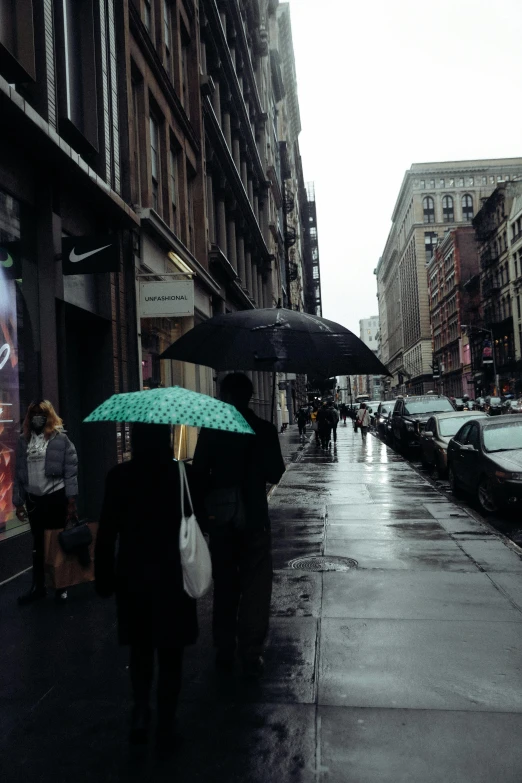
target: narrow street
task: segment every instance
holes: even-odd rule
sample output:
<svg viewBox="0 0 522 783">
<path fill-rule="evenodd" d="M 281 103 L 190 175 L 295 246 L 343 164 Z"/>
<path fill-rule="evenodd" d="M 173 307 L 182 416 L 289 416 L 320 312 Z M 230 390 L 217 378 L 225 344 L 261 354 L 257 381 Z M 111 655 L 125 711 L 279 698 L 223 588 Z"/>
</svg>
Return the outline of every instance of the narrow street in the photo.
<svg viewBox="0 0 522 783">
<path fill-rule="evenodd" d="M 130 756 L 126 740 L 129 703 L 125 650 L 116 648 L 114 604 L 96 598 L 90 585 L 76 589 L 68 605 L 60 608 L 51 601 L 19 609 L 14 599 L 30 580 L 27 574 L 0 587 L 4 667 L 0 709 L 2 782 L 71 783 L 129 780 L 235 783 L 301 782 L 408 783 L 493 783 L 519 783 L 522 778 L 522 670 L 520 654 L 522 631 L 522 552 L 439 492 L 400 456 L 370 434 L 365 444 L 349 425 L 339 425 L 337 446 L 327 453 L 311 443 L 301 449 L 294 427 L 280 437 L 287 459 L 297 456 L 271 497 L 275 575 L 272 619 L 264 679 L 259 683 L 243 682 L 239 669 L 228 675 L 215 671 L 210 637 L 211 598 L 200 602 L 201 641 L 187 652 L 179 727 L 182 738 L 171 761 L 157 760 L 153 753 Z M 291 568 L 290 561 L 311 556 L 325 557 L 323 571 Z"/>
</svg>

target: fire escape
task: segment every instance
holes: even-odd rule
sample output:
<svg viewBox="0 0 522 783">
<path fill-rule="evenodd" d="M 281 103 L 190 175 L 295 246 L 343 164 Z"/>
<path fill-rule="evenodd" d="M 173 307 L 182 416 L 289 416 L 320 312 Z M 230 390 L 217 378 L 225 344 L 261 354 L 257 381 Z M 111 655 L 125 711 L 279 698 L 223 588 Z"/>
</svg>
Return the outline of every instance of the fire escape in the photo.
<svg viewBox="0 0 522 783">
<path fill-rule="evenodd" d="M 319 252 L 318 245 L 317 216 L 314 183 L 307 183 L 303 197 L 302 213 L 304 244 L 304 261 L 306 281 L 305 302 L 307 312 L 321 316 L 322 312 Z"/>
</svg>

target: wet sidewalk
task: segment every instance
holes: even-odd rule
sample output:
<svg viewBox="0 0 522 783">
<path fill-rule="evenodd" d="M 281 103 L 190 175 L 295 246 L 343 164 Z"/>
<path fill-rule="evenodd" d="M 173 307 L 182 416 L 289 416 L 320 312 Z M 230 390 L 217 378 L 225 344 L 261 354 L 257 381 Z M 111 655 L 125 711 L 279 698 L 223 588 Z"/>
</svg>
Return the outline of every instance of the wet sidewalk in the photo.
<svg viewBox="0 0 522 783">
<path fill-rule="evenodd" d="M 153 755 L 129 755 L 126 740 L 129 703 L 125 651 L 116 647 L 113 605 L 95 598 L 89 586 L 76 590 L 67 607 L 55 607 L 52 601 L 20 610 L 14 602 L 25 576 L 0 588 L 2 655 L 0 715 L 2 783 L 16 781 L 70 783 L 130 780 L 230 783 L 334 782 L 373 783 L 494 783 L 519 783 L 522 778 L 522 655 L 522 564 L 519 551 L 432 488 L 408 463 L 370 435 L 365 445 L 349 426 L 339 425 L 337 447 L 326 453 L 311 443 L 301 452 L 293 430 L 281 436 L 298 456 L 271 497 L 275 569 L 273 612 L 264 680 L 257 684 L 243 682 L 239 671 L 226 675 L 215 672 L 210 637 L 210 599 L 200 602 L 201 637 L 197 646 L 187 651 L 179 727 L 184 737 L 172 761 L 160 762 Z M 317 571 L 291 568 L 290 562 L 315 555 L 312 566 L 347 570 Z"/>
</svg>

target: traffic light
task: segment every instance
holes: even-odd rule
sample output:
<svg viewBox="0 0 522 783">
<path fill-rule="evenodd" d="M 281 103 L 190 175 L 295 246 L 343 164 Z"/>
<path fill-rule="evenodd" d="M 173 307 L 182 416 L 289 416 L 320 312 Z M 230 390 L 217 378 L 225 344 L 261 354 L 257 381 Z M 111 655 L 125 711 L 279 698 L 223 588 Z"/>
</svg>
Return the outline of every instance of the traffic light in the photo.
<svg viewBox="0 0 522 783">
<path fill-rule="evenodd" d="M 434 358 L 432 366 L 433 374 L 433 378 L 440 378 L 440 369 L 439 360 Z"/>
</svg>

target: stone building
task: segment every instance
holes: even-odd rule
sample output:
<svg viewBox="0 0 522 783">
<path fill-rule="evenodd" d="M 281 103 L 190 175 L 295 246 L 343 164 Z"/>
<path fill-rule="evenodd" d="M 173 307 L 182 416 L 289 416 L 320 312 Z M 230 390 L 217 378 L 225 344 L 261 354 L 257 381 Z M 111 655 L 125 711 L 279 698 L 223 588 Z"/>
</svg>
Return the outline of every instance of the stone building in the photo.
<svg viewBox="0 0 522 783">
<path fill-rule="evenodd" d="M 389 391 L 390 397 L 400 393 L 422 393 L 433 388 L 431 332 L 426 264 L 430 261 L 437 243 L 447 231 L 459 225 L 469 224 L 480 207 L 481 199 L 490 195 L 499 182 L 508 180 L 522 173 L 522 158 L 484 160 L 413 164 L 405 174 L 392 216 L 392 225 L 383 253 L 376 270 L 378 299 L 381 324 L 381 358 L 393 374 Z"/>
<path fill-rule="evenodd" d="M 480 267 L 480 286 L 481 306 L 478 318 L 471 323 L 469 333 L 472 338 L 472 345 L 477 373 L 477 382 L 486 393 L 508 394 L 520 391 L 522 377 L 520 363 L 520 332 L 521 328 L 519 283 L 520 271 L 520 222 L 522 182 L 515 181 L 500 184 L 483 204 L 473 222 L 479 247 Z M 494 364 L 487 367 L 481 361 L 485 345 L 493 350 Z M 478 375 L 481 362 L 483 376 Z"/>
<path fill-rule="evenodd" d="M 480 303 L 479 290 L 466 289 L 466 284 L 478 274 L 479 268 L 478 248 L 473 227 L 467 226 L 450 230 L 437 245 L 427 267 L 428 283 L 433 350 L 433 363 L 432 367 L 435 386 L 441 394 L 457 397 L 467 394 L 470 398 L 475 398 L 469 351 L 468 333 L 463 334 L 462 324 L 467 325 L 476 321 Z"/>
</svg>

